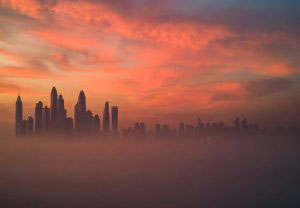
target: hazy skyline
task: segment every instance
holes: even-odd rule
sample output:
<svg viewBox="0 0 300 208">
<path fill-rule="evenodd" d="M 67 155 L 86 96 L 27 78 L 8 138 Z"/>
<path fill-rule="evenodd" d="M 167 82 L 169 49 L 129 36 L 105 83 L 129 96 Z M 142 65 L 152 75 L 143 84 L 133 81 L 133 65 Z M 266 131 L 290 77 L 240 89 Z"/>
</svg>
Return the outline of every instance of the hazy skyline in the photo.
<svg viewBox="0 0 300 208">
<path fill-rule="evenodd" d="M 300 63 L 300 5 L 296 0 L 280 1 L 244 1 L 230 0 L 198 1 L 192 0 L 184 1 L 109 0 L 78 0 L 74 1 L 66 0 L 0 0 L 0 123 L 14 123 L 14 104 L 19 91 L 22 97 L 25 116 L 33 115 L 35 103 L 41 100 L 46 105 L 50 106 L 50 98 L 49 89 L 55 85 L 64 96 L 66 109 L 73 118 L 73 108 L 80 90 L 84 90 L 88 98 L 87 105 L 93 112 L 102 115 L 103 106 L 106 100 L 119 106 L 122 115 L 119 119 L 121 126 L 132 125 L 134 121 L 144 121 L 151 126 L 156 122 L 169 123 L 176 126 L 181 119 L 187 123 L 196 120 L 195 115 L 199 115 L 204 121 L 221 120 L 232 123 L 233 119 L 238 116 L 246 117 L 259 123 L 282 124 L 300 123 L 299 73 Z"/>
</svg>

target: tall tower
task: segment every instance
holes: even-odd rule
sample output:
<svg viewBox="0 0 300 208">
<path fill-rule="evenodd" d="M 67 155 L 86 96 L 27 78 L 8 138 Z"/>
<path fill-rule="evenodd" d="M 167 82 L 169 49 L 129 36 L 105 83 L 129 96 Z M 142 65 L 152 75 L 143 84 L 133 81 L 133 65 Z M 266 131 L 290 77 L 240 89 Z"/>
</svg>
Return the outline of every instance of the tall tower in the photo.
<svg viewBox="0 0 300 208">
<path fill-rule="evenodd" d="M 110 132 L 110 119 L 109 106 L 109 102 L 106 102 L 105 104 L 103 116 L 103 134 L 106 135 Z"/>
<path fill-rule="evenodd" d="M 79 110 L 78 101 L 74 107 L 74 113 L 75 127 L 75 131 L 77 131 L 78 133 L 79 129 Z"/>
<path fill-rule="evenodd" d="M 113 134 L 115 137 L 118 133 L 118 108 L 117 106 L 113 106 L 111 109 L 112 121 L 112 128 Z"/>
<path fill-rule="evenodd" d="M 22 130 L 23 114 L 23 108 L 22 101 L 20 96 L 17 97 L 16 106 L 15 123 L 15 125 L 16 135 L 20 135 Z"/>
<path fill-rule="evenodd" d="M 97 135 L 101 134 L 100 133 L 100 118 L 98 114 L 97 113 L 94 117 L 94 133 Z"/>
<path fill-rule="evenodd" d="M 78 102 L 76 104 L 74 108 L 75 120 L 75 128 L 77 132 L 81 133 L 85 131 L 86 127 L 86 97 L 84 91 L 81 91 L 78 98 Z"/>
<path fill-rule="evenodd" d="M 183 138 L 185 134 L 185 126 L 183 122 L 180 122 L 179 127 L 179 134 L 180 138 Z"/>
<path fill-rule="evenodd" d="M 58 112 L 57 101 L 58 103 L 57 96 L 57 91 L 55 87 L 53 87 L 51 91 L 51 100 L 50 98 L 51 102 L 51 122 L 52 128 L 54 128 L 55 129 L 57 125 L 57 116 Z"/>
<path fill-rule="evenodd" d="M 62 95 L 59 95 L 58 102 L 58 115 L 57 113 L 58 117 L 57 119 L 58 121 L 57 120 L 58 127 L 61 131 L 62 130 L 64 129 L 65 119 L 65 115 L 64 100 Z"/>
<path fill-rule="evenodd" d="M 50 128 L 50 110 L 46 105 L 43 110 L 43 116 L 42 114 L 43 123 L 42 121 L 43 125 L 43 129 L 47 132 L 49 132 Z"/>
<path fill-rule="evenodd" d="M 35 130 L 36 134 L 40 134 L 42 130 L 42 126 L 43 120 L 42 116 L 43 114 L 43 104 L 40 100 L 36 105 L 35 110 Z"/>
<path fill-rule="evenodd" d="M 29 135 L 33 135 L 33 122 L 34 124 L 33 119 L 30 115 L 27 120 L 27 131 Z"/>
<path fill-rule="evenodd" d="M 79 95 L 78 100 L 79 109 L 80 111 L 85 113 L 86 111 L 86 97 L 84 91 L 81 91 Z"/>
</svg>

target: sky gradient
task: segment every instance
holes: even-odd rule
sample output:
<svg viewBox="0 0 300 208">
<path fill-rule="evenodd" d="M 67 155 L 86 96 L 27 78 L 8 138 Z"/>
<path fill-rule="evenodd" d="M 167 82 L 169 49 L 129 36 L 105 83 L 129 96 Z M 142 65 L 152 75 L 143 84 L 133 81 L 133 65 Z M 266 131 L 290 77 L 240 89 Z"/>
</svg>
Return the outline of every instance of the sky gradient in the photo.
<svg viewBox="0 0 300 208">
<path fill-rule="evenodd" d="M 175 125 L 181 120 L 188 122 L 193 122 L 198 114 L 204 121 L 222 120 L 230 122 L 237 116 L 246 116 L 251 120 L 271 124 L 293 124 L 300 123 L 300 75 L 300 3 L 296 0 L 219 0 L 205 1 L 189 0 L 184 1 L 174 0 L 58 0 L 0 0 L 0 110 L 1 114 L 0 123 L 14 123 L 14 104 L 19 91 L 22 97 L 26 116 L 33 115 L 35 103 L 40 100 L 49 107 L 50 91 L 54 85 L 64 96 L 69 116 L 73 116 L 73 107 L 82 88 L 86 94 L 88 108 L 102 117 L 104 102 L 108 100 L 112 105 L 119 105 L 121 125 L 125 126 L 137 121 L 144 121 L 151 125 L 155 122 L 164 122 Z"/>
</svg>

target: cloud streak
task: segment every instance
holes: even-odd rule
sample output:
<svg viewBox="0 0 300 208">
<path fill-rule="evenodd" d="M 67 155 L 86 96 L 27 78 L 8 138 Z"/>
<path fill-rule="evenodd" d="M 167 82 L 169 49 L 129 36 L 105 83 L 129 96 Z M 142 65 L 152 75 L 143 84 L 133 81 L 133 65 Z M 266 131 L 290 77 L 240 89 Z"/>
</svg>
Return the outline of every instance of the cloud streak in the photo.
<svg viewBox="0 0 300 208">
<path fill-rule="evenodd" d="M 299 79 L 300 37 L 298 14 L 295 7 L 296 1 L 289 1 L 289 5 L 274 4 L 270 1 L 254 2 L 248 5 L 233 1 L 229 4 L 222 1 L 203 1 L 199 3 L 190 0 L 183 5 L 181 1 L 172 1 L 168 0 L 158 1 L 132 0 L 119 1 L 95 0 L 58 1 L 52 0 L 0 0 L 0 75 L 4 82 L 16 86 L 21 83 L 31 89 L 39 85 L 44 93 L 54 84 L 73 94 L 83 88 L 94 97 L 90 102 L 92 106 L 99 104 L 94 95 L 98 94 L 100 100 L 109 99 L 124 107 L 124 111 L 132 112 L 136 109 L 147 111 L 147 116 L 151 115 L 151 109 L 167 110 L 175 114 L 179 109 L 196 112 L 205 109 L 224 111 L 231 106 L 247 109 L 255 97 L 259 97 L 258 111 L 269 103 L 281 103 L 281 99 L 285 97 L 288 91 L 289 96 L 295 97 L 299 88 L 295 81 Z M 4 93 L 13 91 L 8 86 L 1 88 Z M 74 100 L 70 94 L 65 96 L 70 99 Z M 260 9 L 263 4 L 268 9 Z"/>
</svg>

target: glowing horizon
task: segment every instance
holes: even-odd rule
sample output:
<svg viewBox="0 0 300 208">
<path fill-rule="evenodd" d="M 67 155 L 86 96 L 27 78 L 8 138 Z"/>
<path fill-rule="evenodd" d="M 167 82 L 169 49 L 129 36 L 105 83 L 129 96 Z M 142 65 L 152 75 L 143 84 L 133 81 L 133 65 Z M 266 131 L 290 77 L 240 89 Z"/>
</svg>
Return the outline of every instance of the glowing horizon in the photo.
<svg viewBox="0 0 300 208">
<path fill-rule="evenodd" d="M 229 1 L 219 0 L 198 2 L 191 0 L 184 2 L 166 0 L 162 1 L 128 0 L 123 1 L 93 0 L 60 1 L 50 0 L 0 0 L 0 108 L 3 113 L 0 122 L 14 123 L 14 106 L 17 95 L 21 94 L 24 105 L 25 116 L 34 115 L 34 107 L 38 100 L 49 106 L 50 91 L 53 86 L 64 96 L 69 116 L 73 117 L 73 108 L 80 90 L 85 90 L 88 108 L 101 116 L 105 100 L 120 107 L 120 124 L 125 127 L 137 121 L 144 121 L 151 126 L 156 122 L 175 124 L 182 120 L 187 123 L 195 121 L 197 115 L 205 120 L 232 122 L 235 117 L 246 117 L 255 122 L 275 124 L 299 124 L 299 106 L 300 102 L 299 93 L 300 44 L 299 3 L 293 0 L 273 2 L 265 0 L 242 4 L 235 0 Z"/>
</svg>

